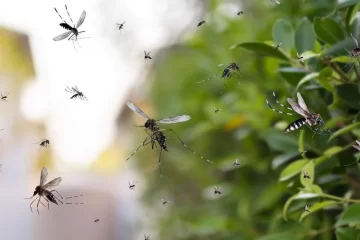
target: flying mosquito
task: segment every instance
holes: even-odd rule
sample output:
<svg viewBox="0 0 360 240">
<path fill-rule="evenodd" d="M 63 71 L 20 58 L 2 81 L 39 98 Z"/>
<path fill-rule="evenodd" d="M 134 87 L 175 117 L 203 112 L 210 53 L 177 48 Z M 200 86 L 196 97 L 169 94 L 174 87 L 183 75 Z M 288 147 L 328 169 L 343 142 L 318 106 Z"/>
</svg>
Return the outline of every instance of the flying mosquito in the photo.
<svg viewBox="0 0 360 240">
<path fill-rule="evenodd" d="M 275 3 L 280 4 L 280 1 L 278 0 L 270 0 Z"/>
<path fill-rule="evenodd" d="M 240 162 L 237 158 L 233 164 L 234 167 L 239 166 L 240 166 Z"/>
<path fill-rule="evenodd" d="M 306 151 L 302 151 L 299 149 L 298 148 L 299 154 L 302 154 L 308 152 Z"/>
<path fill-rule="evenodd" d="M 131 185 L 129 181 L 128 183 L 129 185 L 129 189 L 134 190 L 135 190 L 136 185 L 137 181 L 133 181 L 133 182 Z"/>
<path fill-rule="evenodd" d="M 180 138 L 173 129 L 161 129 L 157 124 L 157 122 L 164 124 L 170 124 L 188 121 L 191 117 L 187 115 L 183 115 L 172 117 L 166 118 L 158 120 L 151 119 L 138 107 L 132 102 L 128 102 L 127 104 L 130 109 L 143 118 L 146 119 L 144 126 L 136 126 L 139 127 L 144 127 L 146 132 L 148 135 L 142 143 L 138 147 L 126 160 L 128 160 L 135 155 L 140 148 L 141 147 L 151 143 L 152 148 L 157 147 L 157 143 L 160 147 L 160 151 L 158 163 L 160 166 L 161 162 L 161 154 L 163 150 L 168 151 L 166 140 L 167 139 L 163 131 L 171 131 L 175 135 L 182 145 L 194 154 L 208 162 L 213 163 L 187 146 Z M 160 176 L 161 174 L 161 167 L 160 169 Z"/>
<path fill-rule="evenodd" d="M 59 16 L 63 21 L 63 23 L 60 23 L 60 26 L 68 31 L 58 36 L 53 38 L 54 41 L 59 41 L 69 37 L 68 40 L 73 40 L 77 41 L 78 39 L 78 35 L 85 32 L 86 31 L 79 31 L 78 28 L 82 25 L 84 21 L 86 16 L 86 12 L 84 10 L 82 13 L 76 25 L 74 23 L 71 17 L 67 8 L 67 5 L 65 5 L 66 10 L 69 17 L 71 21 L 74 26 L 73 27 L 71 26 L 64 20 L 55 7 L 54 8 L 57 13 Z"/>
<path fill-rule="evenodd" d="M 221 190 L 220 192 L 220 187 L 214 186 L 214 194 L 222 194 Z"/>
<path fill-rule="evenodd" d="M 303 212 L 310 212 L 310 210 L 309 210 L 311 206 L 311 205 L 306 204 L 303 210 Z"/>
<path fill-rule="evenodd" d="M 39 203 L 41 203 L 44 207 L 45 205 L 41 202 L 41 198 L 45 199 L 46 200 L 48 205 L 48 210 L 49 208 L 49 201 L 57 205 L 58 205 L 58 201 L 62 204 L 64 203 L 57 197 L 52 193 L 55 192 L 63 199 L 61 195 L 55 190 L 48 191 L 50 190 L 47 190 L 53 187 L 58 186 L 61 181 L 61 177 L 56 178 L 46 184 L 45 184 L 48 174 L 47 169 L 43 166 L 41 173 L 40 179 L 40 183 L 41 184 L 36 187 L 32 197 L 24 199 L 31 199 L 38 195 L 32 202 L 31 201 L 30 208 L 32 213 L 32 204 L 38 199 L 37 207 L 37 211 L 39 215 Z"/>
<path fill-rule="evenodd" d="M 243 11 L 240 11 L 236 14 L 239 15 L 244 14 Z"/>
<path fill-rule="evenodd" d="M 205 20 L 201 18 L 197 18 L 198 22 L 197 27 L 199 27 L 206 23 L 206 21 Z"/>
<path fill-rule="evenodd" d="M 5 94 L 4 96 L 1 92 L 1 96 L 0 100 L 4 101 L 8 101 L 7 100 L 9 93 L 5 93 Z"/>
<path fill-rule="evenodd" d="M 310 179 L 311 178 L 308 173 L 309 172 L 304 172 L 303 170 L 302 174 L 303 172 L 303 178 L 306 179 Z"/>
<path fill-rule="evenodd" d="M 148 52 L 144 51 L 144 53 L 145 57 L 144 55 L 145 60 L 150 59 L 152 59 L 151 55 L 150 57 L 150 52 Z"/>
<path fill-rule="evenodd" d="M 280 43 L 275 46 L 276 45 L 273 45 L 277 51 L 282 44 L 282 42 L 280 42 Z"/>
<path fill-rule="evenodd" d="M 99 219 L 97 219 L 93 222 L 97 222 L 95 223 L 99 222 Z"/>
<path fill-rule="evenodd" d="M 118 30 L 117 29 L 121 31 L 123 29 L 124 25 L 126 22 L 125 20 L 124 22 L 120 24 L 118 23 L 114 23 L 119 26 L 114 30 Z"/>
<path fill-rule="evenodd" d="M 222 110 L 223 109 L 217 109 L 215 106 L 214 109 L 215 114 L 216 113 Z"/>
<path fill-rule="evenodd" d="M 162 199 L 162 204 L 164 205 L 170 202 L 170 201 Z"/>
<path fill-rule="evenodd" d="M 41 139 L 43 140 L 37 143 L 34 144 L 39 144 L 40 147 L 39 150 L 43 147 L 46 148 L 48 148 L 50 144 L 50 141 L 47 139 Z"/>
<path fill-rule="evenodd" d="M 83 93 L 78 90 L 77 86 L 69 88 L 67 85 L 67 88 L 65 90 L 70 93 L 73 94 L 75 94 L 69 99 L 74 99 L 78 98 L 82 100 L 87 100 L 87 99 Z"/>
<path fill-rule="evenodd" d="M 144 235 L 144 240 L 150 240 L 150 237 L 151 235 L 146 236 L 148 235 Z"/>
<path fill-rule="evenodd" d="M 300 62 L 304 63 L 304 59 L 302 58 L 305 58 L 297 53 L 297 58 Z"/>
<path fill-rule="evenodd" d="M 304 100 L 299 92 L 297 93 L 298 103 L 296 103 L 293 99 L 289 98 L 287 98 L 288 103 L 290 104 L 291 108 L 287 107 L 286 107 L 282 104 L 276 99 L 275 92 L 273 92 L 273 95 L 275 99 L 277 104 L 278 104 L 282 107 L 286 108 L 289 110 L 294 111 L 300 115 L 304 117 L 293 122 L 287 127 L 285 128 L 284 132 L 287 133 L 291 132 L 302 127 L 302 126 L 307 125 L 315 134 L 317 129 L 314 130 L 310 128 L 321 123 L 323 125 L 324 123 L 320 115 L 321 114 L 317 114 L 309 112 Z M 270 108 L 275 112 L 282 114 L 292 115 L 292 113 L 284 112 L 277 110 L 272 107 L 267 99 L 266 98 L 266 102 L 269 107 Z M 322 131 L 319 133 L 322 134 Z M 328 132 L 330 133 L 329 129 Z"/>
</svg>

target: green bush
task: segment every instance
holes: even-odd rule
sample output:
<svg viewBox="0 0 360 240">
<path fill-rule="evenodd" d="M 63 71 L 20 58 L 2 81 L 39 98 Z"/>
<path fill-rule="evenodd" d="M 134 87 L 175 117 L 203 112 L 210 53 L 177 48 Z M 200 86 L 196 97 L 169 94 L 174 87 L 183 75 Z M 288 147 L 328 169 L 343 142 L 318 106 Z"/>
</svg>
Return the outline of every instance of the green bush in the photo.
<svg viewBox="0 0 360 240">
<path fill-rule="evenodd" d="M 290 1 L 282 0 L 280 5 L 265 1 L 244 1 L 244 15 L 229 17 L 216 10 L 222 1 L 211 1 L 211 20 L 198 29 L 194 23 L 195 34 L 183 44 L 174 46 L 158 54 L 155 69 L 155 83 L 152 90 L 152 101 L 157 110 L 157 118 L 184 114 L 188 114 L 193 118 L 188 122 L 175 124 L 171 126 L 190 147 L 214 162 L 210 164 L 187 151 L 171 133 L 167 133 L 169 152 L 162 153 L 162 179 L 155 173 L 151 174 L 148 190 L 144 198 L 153 207 L 162 198 L 169 198 L 172 202 L 164 206 L 156 205 L 167 210 L 159 212 L 157 224 L 162 239 L 260 239 L 264 240 L 311 239 L 360 239 L 360 199 L 360 193 L 359 154 L 352 146 L 360 136 L 358 116 L 360 108 L 360 71 L 347 62 L 353 61 L 345 49 L 351 50 L 356 47 L 350 33 L 359 38 L 360 28 L 360 18 L 356 17 L 360 4 L 358 0 L 298 0 Z M 287 97 L 295 99 L 297 91 L 301 93 L 311 112 L 320 113 L 332 135 L 315 135 L 309 128 L 285 134 L 282 130 L 297 117 L 277 114 L 267 107 L 265 100 L 273 101 L 272 91 L 276 91 L 279 102 L 285 103 Z M 227 80 L 224 92 L 222 78 L 211 76 L 224 70 L 217 65 L 235 62 L 240 66 L 240 77 L 234 76 Z M 223 194 L 216 198 L 213 193 L 213 185 L 220 186 Z M 232 166 L 236 158 L 243 160 L 238 168 Z M 303 211 L 306 204 L 311 205 L 310 212 Z M 303 178 L 303 172 L 308 172 L 310 179 Z M 304 63 L 297 59 L 297 53 L 303 57 Z M 215 114 L 214 107 L 223 109 Z M 282 42 L 278 50 L 273 46 Z M 198 83 L 210 77 L 209 81 Z"/>
</svg>

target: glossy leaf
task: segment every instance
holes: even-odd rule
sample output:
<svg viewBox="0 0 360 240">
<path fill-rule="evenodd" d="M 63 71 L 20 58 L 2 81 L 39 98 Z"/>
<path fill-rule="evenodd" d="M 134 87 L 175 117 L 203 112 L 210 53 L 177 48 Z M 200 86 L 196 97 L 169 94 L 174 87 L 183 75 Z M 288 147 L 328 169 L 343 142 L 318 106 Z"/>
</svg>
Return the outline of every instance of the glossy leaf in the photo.
<svg viewBox="0 0 360 240">
<path fill-rule="evenodd" d="M 259 42 L 247 42 L 239 44 L 238 44 L 231 47 L 232 49 L 234 48 L 241 47 L 247 50 L 252 51 L 259 54 L 266 56 L 275 58 L 281 60 L 288 61 L 288 59 L 286 55 L 280 51 L 269 45 Z"/>
<path fill-rule="evenodd" d="M 282 19 L 278 19 L 275 23 L 272 30 L 272 34 L 274 41 L 279 43 L 282 42 L 282 44 L 281 46 L 284 50 L 289 51 L 291 50 L 294 44 L 294 36 L 292 28 L 288 21 L 286 21 Z"/>
<path fill-rule="evenodd" d="M 304 211 L 301 215 L 299 221 L 300 222 L 306 217 L 309 215 L 310 215 L 315 212 L 324 208 L 338 204 L 338 202 L 334 201 L 322 201 L 324 202 L 320 202 L 313 204 L 309 210 L 311 212 L 308 212 Z"/>
<path fill-rule="evenodd" d="M 284 220 L 287 221 L 287 212 L 290 205 L 294 200 L 301 199 L 307 199 L 319 197 L 319 195 L 317 194 L 313 194 L 309 193 L 299 192 L 299 193 L 292 196 L 285 202 L 282 213 Z"/>
<path fill-rule="evenodd" d="M 337 137 L 342 135 L 343 134 L 347 133 L 356 128 L 360 127 L 360 122 L 357 122 L 340 129 L 334 133 L 332 135 L 329 139 L 328 142 L 329 142 L 333 139 Z"/>
<path fill-rule="evenodd" d="M 306 188 L 309 188 L 313 183 L 315 177 L 314 172 L 315 166 L 313 161 L 309 161 L 303 168 L 301 171 L 300 177 L 300 181 L 302 185 Z M 311 178 L 305 178 L 306 175 L 310 177 Z"/>
<path fill-rule="evenodd" d="M 360 224 L 360 203 L 356 203 L 358 204 L 354 204 L 347 208 L 344 212 L 340 217 L 336 224 L 336 226 L 339 226 L 347 224 Z"/>
<path fill-rule="evenodd" d="M 299 81 L 296 87 L 296 92 L 298 91 L 301 85 L 305 84 L 305 83 L 310 81 L 318 77 L 319 75 L 319 73 L 317 72 L 313 73 L 308 74 Z"/>
<path fill-rule="evenodd" d="M 358 84 L 348 83 L 346 84 L 342 84 L 338 86 L 336 86 L 336 90 L 339 97 L 341 99 L 348 105 L 352 108 L 359 109 L 360 109 L 360 87 Z"/>
<path fill-rule="evenodd" d="M 349 227 L 347 228 L 337 228 L 335 232 L 337 240 L 358 240 L 360 237 L 360 232 L 359 230 L 354 228 Z"/>
<path fill-rule="evenodd" d="M 308 72 L 305 70 L 300 68 L 290 67 L 285 67 L 278 69 L 279 72 L 282 77 L 289 83 L 294 86 L 297 86 L 300 81 Z"/>
<path fill-rule="evenodd" d="M 302 53 L 306 51 L 310 51 L 314 50 L 315 43 L 316 39 L 315 34 L 313 30 L 313 26 L 311 22 L 306 18 L 304 18 L 298 25 L 295 32 L 295 44 L 297 52 Z"/>
<path fill-rule="evenodd" d="M 290 164 L 281 172 L 280 176 L 279 181 L 285 181 L 294 176 L 300 173 L 303 168 L 309 161 L 310 160 L 302 159 L 300 160 L 298 160 Z"/>
<path fill-rule="evenodd" d="M 315 18 L 314 25 L 314 31 L 318 39 L 319 39 L 323 42 L 330 44 L 335 44 L 345 38 L 345 34 L 343 30 L 339 24 L 334 20 L 330 18 L 324 18 Z"/>
</svg>

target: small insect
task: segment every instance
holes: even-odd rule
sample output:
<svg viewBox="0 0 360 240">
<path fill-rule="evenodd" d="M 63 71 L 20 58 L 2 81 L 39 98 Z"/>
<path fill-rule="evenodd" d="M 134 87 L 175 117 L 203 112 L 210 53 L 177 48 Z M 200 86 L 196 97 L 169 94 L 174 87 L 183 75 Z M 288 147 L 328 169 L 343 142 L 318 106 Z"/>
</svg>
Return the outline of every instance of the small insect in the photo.
<svg viewBox="0 0 360 240">
<path fill-rule="evenodd" d="M 234 168 L 236 166 L 240 166 L 240 162 L 237 158 L 233 164 Z"/>
<path fill-rule="evenodd" d="M 4 96 L 1 92 L 1 96 L 0 100 L 4 101 L 8 101 L 7 100 L 9 93 L 5 93 L 5 94 Z"/>
<path fill-rule="evenodd" d="M 214 186 L 214 194 L 222 194 L 221 190 L 220 192 L 220 187 Z"/>
<path fill-rule="evenodd" d="M 311 206 L 312 205 L 308 205 L 306 204 L 304 208 L 303 212 L 310 212 L 310 210 L 309 210 Z"/>
<path fill-rule="evenodd" d="M 215 106 L 214 109 L 215 114 L 216 113 L 222 110 L 223 109 L 217 109 Z"/>
<path fill-rule="evenodd" d="M 67 88 L 65 90 L 70 93 L 73 94 L 75 94 L 69 99 L 74 99 L 78 98 L 82 100 L 87 100 L 87 99 L 83 93 L 78 90 L 77 86 L 69 88 L 67 85 Z"/>
<path fill-rule="evenodd" d="M 293 99 L 289 98 L 287 98 L 288 103 L 290 104 L 291 108 L 287 107 L 286 107 L 277 100 L 276 101 L 276 103 L 280 105 L 280 106 L 288 109 L 289 110 L 294 111 L 300 115 L 304 117 L 293 122 L 287 127 L 285 128 L 284 133 L 288 133 L 300 128 L 305 125 L 309 127 L 311 127 L 321 123 L 323 124 L 323 120 L 321 118 L 320 114 L 317 114 L 309 112 L 304 100 L 299 92 L 297 93 L 298 103 L 296 103 Z M 292 113 L 283 112 L 275 109 L 271 106 L 268 100 L 266 98 L 266 102 L 269 107 L 270 108 L 275 112 L 282 114 L 292 115 Z M 273 95 L 275 99 L 276 99 L 275 92 L 273 92 Z M 311 130 L 316 133 L 316 128 L 315 130 Z M 322 132 L 319 133 L 322 134 Z"/>
<path fill-rule="evenodd" d="M 158 120 L 151 119 L 138 107 L 132 102 L 128 102 L 127 104 L 130 109 L 143 118 L 146 119 L 144 126 L 136 126 L 139 127 L 144 127 L 146 132 L 148 135 L 142 143 L 138 147 L 126 160 L 128 160 L 136 154 L 136 153 L 141 147 L 151 143 L 152 149 L 158 145 L 155 144 L 159 144 L 160 148 L 159 160 L 158 161 L 159 167 L 161 163 L 161 154 L 163 150 L 168 151 L 166 140 L 167 139 L 163 131 L 171 131 L 175 135 L 182 145 L 194 154 L 208 162 L 213 163 L 187 146 L 180 138 L 173 129 L 161 129 L 157 124 L 157 122 L 164 124 L 168 124 L 184 122 L 188 121 L 191 117 L 187 115 L 183 115 L 172 117 L 166 118 Z M 160 176 L 161 174 L 161 167 L 160 169 Z"/>
<path fill-rule="evenodd" d="M 304 63 L 304 59 L 302 58 L 305 58 L 297 53 L 297 58 L 300 62 Z"/>
<path fill-rule="evenodd" d="M 144 235 L 144 239 L 146 240 L 150 240 L 150 236 L 152 235 L 145 236 L 147 235 Z"/>
<path fill-rule="evenodd" d="M 170 201 L 162 199 L 162 204 L 164 205 L 170 202 Z"/>
<path fill-rule="evenodd" d="M 42 147 L 47 148 L 48 148 L 50 144 L 50 141 L 47 139 L 41 139 L 43 140 L 37 143 L 34 144 L 39 144 L 40 146 L 39 151 Z"/>
<path fill-rule="evenodd" d="M 236 14 L 239 15 L 243 14 L 243 11 L 240 11 Z"/>
<path fill-rule="evenodd" d="M 273 45 L 277 51 L 282 44 L 282 42 L 280 42 L 280 43 L 275 46 L 276 45 Z"/>
<path fill-rule="evenodd" d="M 205 20 L 201 18 L 197 18 L 198 22 L 197 27 L 199 27 L 206 23 L 206 21 Z"/>
<path fill-rule="evenodd" d="M 358 58 L 358 57 L 360 54 L 360 48 L 357 40 L 352 34 L 352 33 L 350 34 L 353 39 L 356 46 L 353 50 L 352 49 L 350 53 L 346 48 L 345 50 L 347 51 L 351 58 L 349 63 L 345 65 L 345 67 L 352 63 L 354 58 L 358 61 L 358 62 L 360 66 L 360 62 Z M 355 65 L 354 63 L 349 70 L 348 72 L 350 72 Z"/>
<path fill-rule="evenodd" d="M 114 23 L 119 26 L 114 30 L 118 30 L 117 29 L 121 31 L 123 29 L 124 25 L 126 22 L 125 20 L 124 22 L 120 24 L 118 23 Z"/>
<path fill-rule="evenodd" d="M 303 170 L 302 174 L 303 172 L 303 178 L 306 179 L 310 179 L 311 178 L 308 173 L 309 172 L 304 172 Z"/>
<path fill-rule="evenodd" d="M 69 37 L 68 40 L 72 40 L 77 41 L 78 39 L 78 35 L 85 32 L 86 31 L 79 31 L 78 28 L 82 25 L 84 21 L 86 16 L 86 12 L 84 10 L 82 13 L 76 25 L 74 23 L 68 11 L 67 6 L 66 4 L 65 6 L 66 10 L 69 17 L 74 26 L 75 27 L 70 26 L 62 17 L 59 13 L 56 8 L 54 8 L 57 13 L 59 16 L 63 21 L 63 23 L 60 23 L 60 26 L 68 31 L 58 36 L 53 38 L 54 41 L 59 41 Z"/>
<path fill-rule="evenodd" d="M 134 190 L 135 190 L 135 187 L 137 182 L 135 181 L 134 180 L 132 184 L 129 183 L 131 182 L 128 182 L 129 186 L 129 189 Z"/>
<path fill-rule="evenodd" d="M 280 1 L 278 0 L 270 0 L 275 3 L 280 4 Z"/>
<path fill-rule="evenodd" d="M 152 59 L 151 55 L 150 57 L 150 52 L 148 52 L 144 51 L 145 57 L 144 55 L 145 60 L 148 59 Z"/>
<path fill-rule="evenodd" d="M 64 203 L 52 193 L 55 192 L 63 199 L 63 197 L 55 190 L 48 191 L 52 187 L 58 186 L 61 181 L 61 177 L 56 178 L 46 184 L 45 184 L 48 174 L 47 169 L 43 166 L 41 173 L 40 179 L 40 183 L 41 184 L 36 187 L 32 197 L 24 199 L 31 199 L 37 195 L 38 195 L 38 197 L 34 199 L 30 205 L 31 213 L 32 211 L 32 204 L 38 199 L 37 207 L 37 211 L 39 215 L 39 203 L 41 202 L 42 205 L 45 206 L 41 201 L 41 197 L 42 198 L 46 200 L 48 205 L 48 210 L 49 208 L 49 201 L 57 205 L 58 205 L 58 201 L 62 204 Z"/>
<path fill-rule="evenodd" d="M 97 219 L 93 222 L 97 222 L 95 223 L 99 222 L 99 219 Z"/>
</svg>

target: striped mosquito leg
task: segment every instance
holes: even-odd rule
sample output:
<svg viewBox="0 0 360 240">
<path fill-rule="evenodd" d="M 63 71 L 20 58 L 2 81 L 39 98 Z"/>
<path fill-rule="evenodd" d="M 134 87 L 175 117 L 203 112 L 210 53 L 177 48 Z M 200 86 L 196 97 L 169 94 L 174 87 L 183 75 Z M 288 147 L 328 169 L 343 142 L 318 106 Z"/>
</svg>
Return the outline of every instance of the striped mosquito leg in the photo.
<svg viewBox="0 0 360 240">
<path fill-rule="evenodd" d="M 304 118 L 297 120 L 290 124 L 284 131 L 286 133 L 288 133 L 300 128 L 305 125 L 306 125 L 306 119 Z"/>
<path fill-rule="evenodd" d="M 201 158 L 201 159 L 205 160 L 210 163 L 214 163 L 213 162 L 199 154 L 186 145 L 180 138 L 173 129 L 163 129 L 158 131 L 172 131 L 174 134 L 182 144 L 182 145 L 194 154 Z"/>
<path fill-rule="evenodd" d="M 276 102 L 278 104 L 282 107 L 287 109 L 291 111 L 293 111 L 293 109 L 289 107 L 284 106 L 283 104 L 278 101 L 276 97 L 275 92 L 273 92 L 273 95 Z M 291 115 L 293 114 L 288 114 Z"/>
<path fill-rule="evenodd" d="M 143 140 L 142 144 L 140 144 L 137 148 L 126 160 L 127 161 L 136 154 L 136 153 L 141 147 L 146 145 L 152 142 L 153 141 L 150 141 L 146 143 L 146 142 L 148 139 L 148 137 L 146 137 L 144 141 Z"/>
<path fill-rule="evenodd" d="M 68 199 L 73 199 L 81 197 L 87 194 L 80 194 L 82 195 L 77 195 L 69 197 L 66 197 L 65 200 Z M 75 203 L 71 203 L 67 202 L 64 204 L 86 204 L 84 203 L 77 203 L 79 202 Z"/>
</svg>

